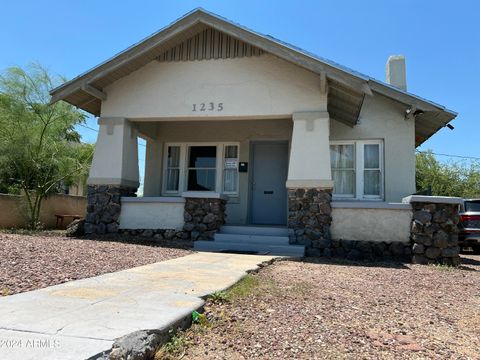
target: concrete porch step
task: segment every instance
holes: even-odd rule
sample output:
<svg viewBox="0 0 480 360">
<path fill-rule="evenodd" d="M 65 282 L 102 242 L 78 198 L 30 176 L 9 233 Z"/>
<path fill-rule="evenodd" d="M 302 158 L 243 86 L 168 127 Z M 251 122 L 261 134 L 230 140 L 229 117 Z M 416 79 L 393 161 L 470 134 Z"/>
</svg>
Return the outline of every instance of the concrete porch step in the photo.
<svg viewBox="0 0 480 360">
<path fill-rule="evenodd" d="M 194 250 L 201 251 L 220 252 L 237 251 L 252 252 L 264 255 L 288 256 L 303 257 L 305 253 L 305 247 L 301 245 L 272 245 L 257 243 L 229 242 L 205 241 L 194 241 Z"/>
<path fill-rule="evenodd" d="M 239 226 L 231 225 L 225 225 L 220 228 L 220 233 L 229 234 L 252 235 L 280 236 L 288 236 L 288 230 L 286 227 L 258 226 L 253 226 L 237 225 Z"/>
<path fill-rule="evenodd" d="M 215 234 L 215 238 L 214 238 L 216 242 L 229 243 L 234 242 L 254 244 L 277 245 L 289 245 L 289 240 L 288 236 L 274 236 L 268 235 L 246 234 L 237 234 L 225 233 L 221 232 Z"/>
</svg>

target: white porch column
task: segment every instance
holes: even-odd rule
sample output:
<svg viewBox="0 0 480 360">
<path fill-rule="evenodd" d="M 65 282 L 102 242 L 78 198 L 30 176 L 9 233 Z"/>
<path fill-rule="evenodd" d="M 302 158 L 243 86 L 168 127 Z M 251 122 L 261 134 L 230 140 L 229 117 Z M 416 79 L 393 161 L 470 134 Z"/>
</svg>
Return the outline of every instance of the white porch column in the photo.
<svg viewBox="0 0 480 360">
<path fill-rule="evenodd" d="M 330 164 L 329 129 L 329 115 L 327 111 L 321 112 L 301 112 L 292 114 L 294 123 L 292 137 L 287 185 L 288 191 L 288 226 L 291 230 L 290 234 L 291 242 L 306 245 L 306 256 L 329 256 L 331 243 L 330 231 L 331 219 L 331 194 L 333 186 Z"/>
<path fill-rule="evenodd" d="M 137 132 L 130 121 L 124 118 L 99 118 L 98 122 L 100 129 L 96 145 L 89 178 L 87 182 L 90 185 L 111 185 L 122 186 L 136 189 L 139 185 L 139 178 Z"/>
<path fill-rule="evenodd" d="M 297 112 L 293 114 L 293 129 L 290 154 L 287 188 L 304 188 L 331 189 L 333 185 L 331 174 L 329 138 L 329 115 L 327 111 L 320 112 Z"/>
<path fill-rule="evenodd" d="M 100 131 L 97 140 L 88 183 L 87 211 L 84 228 L 86 234 L 95 233 L 100 234 L 117 232 L 119 227 L 119 218 L 121 210 L 121 196 L 135 196 L 139 183 L 138 155 L 137 142 L 137 131 L 126 118 L 99 118 Z"/>
<path fill-rule="evenodd" d="M 152 197 L 161 196 L 162 166 L 162 143 L 156 139 L 151 138 L 147 138 L 146 149 L 145 167 L 144 182 L 144 197 Z"/>
</svg>

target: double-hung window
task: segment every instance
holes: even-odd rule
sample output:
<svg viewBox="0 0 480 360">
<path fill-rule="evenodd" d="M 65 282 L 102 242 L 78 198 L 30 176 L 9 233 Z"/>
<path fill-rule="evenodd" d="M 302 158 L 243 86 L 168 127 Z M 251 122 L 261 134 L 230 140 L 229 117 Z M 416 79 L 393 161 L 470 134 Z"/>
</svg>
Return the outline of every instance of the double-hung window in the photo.
<svg viewBox="0 0 480 360">
<path fill-rule="evenodd" d="M 383 186 L 383 145 L 382 141 L 376 140 L 369 140 L 367 141 L 335 141 L 331 142 L 330 149 L 332 176 L 334 184 L 333 193 L 334 198 L 341 199 L 382 199 L 384 191 Z"/>
<path fill-rule="evenodd" d="M 224 151 L 223 190 L 224 194 L 234 194 L 238 193 L 238 145 L 224 145 Z"/>
<path fill-rule="evenodd" d="M 168 146 L 167 149 L 166 170 L 165 175 L 165 193 L 178 193 L 179 189 L 180 179 L 180 168 L 181 146 Z"/>
<path fill-rule="evenodd" d="M 232 196 L 238 195 L 238 172 L 239 146 L 235 143 L 177 143 L 173 144 L 166 144 L 165 148 L 163 186 L 163 193 L 171 195 L 179 195 L 183 192 L 188 191 L 205 191 L 220 192 Z"/>
</svg>

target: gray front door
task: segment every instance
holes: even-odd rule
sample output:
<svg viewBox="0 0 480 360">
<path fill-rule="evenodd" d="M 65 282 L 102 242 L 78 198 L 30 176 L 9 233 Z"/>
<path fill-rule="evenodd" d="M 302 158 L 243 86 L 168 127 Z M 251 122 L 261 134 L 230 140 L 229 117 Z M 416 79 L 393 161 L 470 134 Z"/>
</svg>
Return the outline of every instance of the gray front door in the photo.
<svg viewBox="0 0 480 360">
<path fill-rule="evenodd" d="M 257 224 L 286 225 L 287 211 L 287 195 L 286 184 L 288 169 L 288 142 L 254 142 L 252 148 L 252 159 L 253 163 L 252 184 L 251 223 Z"/>
</svg>

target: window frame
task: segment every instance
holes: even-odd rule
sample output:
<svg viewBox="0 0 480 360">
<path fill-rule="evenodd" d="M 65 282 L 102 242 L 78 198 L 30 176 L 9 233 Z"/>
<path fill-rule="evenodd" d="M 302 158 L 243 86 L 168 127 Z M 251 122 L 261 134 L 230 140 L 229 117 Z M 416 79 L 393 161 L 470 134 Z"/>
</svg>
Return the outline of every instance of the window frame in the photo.
<svg viewBox="0 0 480 360">
<path fill-rule="evenodd" d="M 356 197 L 358 183 L 357 185 L 357 171 L 358 173 L 357 164 L 357 154 L 356 145 L 354 141 L 345 141 L 339 142 L 335 141 L 331 141 L 329 145 L 329 146 L 334 145 L 353 145 L 354 157 L 354 167 L 353 167 L 355 183 L 354 186 L 354 191 L 353 195 L 349 194 L 338 194 L 332 195 L 336 198 L 344 200 L 347 199 L 355 199 Z M 333 171 L 332 164 L 330 164 L 330 166 L 332 174 L 332 181 L 333 179 Z M 331 159 L 331 157 L 328 158 Z"/>
<path fill-rule="evenodd" d="M 216 146 L 215 190 L 207 191 L 208 192 L 225 194 L 226 195 L 236 197 L 239 193 L 239 181 L 237 181 L 237 187 L 236 192 L 223 192 L 224 156 L 225 147 L 231 145 L 237 146 L 237 158 L 239 161 L 240 153 L 240 142 L 165 142 L 164 147 L 164 152 L 162 168 L 162 194 L 170 196 L 181 196 L 182 193 L 190 191 L 187 190 L 188 184 L 188 169 L 195 169 L 188 166 L 188 162 L 189 148 L 193 146 Z M 179 191 L 167 191 L 166 186 L 168 163 L 168 148 L 172 146 L 180 146 L 180 152 Z"/>
<path fill-rule="evenodd" d="M 239 168 L 240 148 L 239 143 L 222 143 L 221 148 L 222 146 L 222 161 L 221 178 L 222 183 L 221 185 L 222 193 L 226 195 L 233 196 L 238 196 L 239 192 Z M 233 191 L 225 191 L 224 175 L 225 173 L 225 157 L 226 147 L 228 146 L 236 146 L 237 148 L 237 158 L 236 156 L 237 162 L 237 178 L 236 189 Z"/>
<path fill-rule="evenodd" d="M 354 200 L 383 201 L 385 192 L 384 169 L 384 141 L 382 140 L 370 139 L 372 140 L 338 140 L 330 141 L 330 145 L 354 145 L 355 163 L 355 192 L 353 197 L 350 195 L 332 194 L 333 200 Z M 365 168 L 364 159 L 364 151 L 365 145 L 372 145 L 370 144 L 379 145 L 379 157 L 380 185 L 380 195 L 364 195 L 364 172 Z"/>
</svg>

